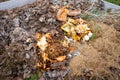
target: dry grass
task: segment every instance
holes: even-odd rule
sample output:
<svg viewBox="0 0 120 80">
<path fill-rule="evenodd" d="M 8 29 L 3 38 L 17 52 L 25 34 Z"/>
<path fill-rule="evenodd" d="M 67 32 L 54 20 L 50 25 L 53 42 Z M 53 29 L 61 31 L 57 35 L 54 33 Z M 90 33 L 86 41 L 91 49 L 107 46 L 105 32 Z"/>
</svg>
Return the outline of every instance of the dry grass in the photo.
<svg viewBox="0 0 120 80">
<path fill-rule="evenodd" d="M 111 73 L 109 69 L 110 67 L 114 67 L 120 69 L 119 59 L 120 53 L 119 55 L 120 45 L 119 47 L 120 43 L 120 39 L 115 35 L 118 34 L 115 29 L 107 25 L 99 23 L 95 23 L 96 25 L 100 25 L 101 27 L 101 35 L 96 39 L 95 40 L 88 43 L 74 43 L 75 46 L 79 51 L 80 49 L 81 55 L 78 56 L 74 58 L 70 61 L 70 67 L 72 71 L 72 75 L 74 75 L 79 76 L 84 74 L 86 70 L 87 71 L 92 71 L 91 75 L 94 76 L 98 76 L 102 78 L 103 78 L 102 80 L 104 80 L 104 76 L 105 75 L 109 76 L 110 79 L 109 80 L 117 80 L 118 77 L 116 77 L 116 79 L 113 77 L 113 73 Z"/>
</svg>

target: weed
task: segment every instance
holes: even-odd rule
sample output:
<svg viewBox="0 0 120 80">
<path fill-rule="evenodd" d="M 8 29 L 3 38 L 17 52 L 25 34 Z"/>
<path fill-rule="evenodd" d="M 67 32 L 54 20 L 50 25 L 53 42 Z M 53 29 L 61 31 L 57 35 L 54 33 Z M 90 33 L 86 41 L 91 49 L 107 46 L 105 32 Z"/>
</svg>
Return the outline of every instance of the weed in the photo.
<svg viewBox="0 0 120 80">
<path fill-rule="evenodd" d="M 31 74 L 31 76 L 30 77 L 25 79 L 26 80 L 38 80 L 38 78 L 37 74 Z"/>
<path fill-rule="evenodd" d="M 80 18 L 81 18 L 85 20 L 89 20 L 93 17 L 85 13 L 81 13 L 83 14 L 80 14 Z"/>
<path fill-rule="evenodd" d="M 98 37 L 98 33 L 101 31 L 101 27 L 100 26 L 96 26 L 93 30 L 93 34 L 91 38 L 91 40 L 93 40 L 97 38 Z"/>
</svg>

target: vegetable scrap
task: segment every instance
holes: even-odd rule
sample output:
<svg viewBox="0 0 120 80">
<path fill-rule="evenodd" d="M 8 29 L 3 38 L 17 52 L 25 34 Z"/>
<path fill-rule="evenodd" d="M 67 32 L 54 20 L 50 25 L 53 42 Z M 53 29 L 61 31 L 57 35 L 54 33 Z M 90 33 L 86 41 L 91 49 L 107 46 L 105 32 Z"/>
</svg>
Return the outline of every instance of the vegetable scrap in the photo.
<svg viewBox="0 0 120 80">
<path fill-rule="evenodd" d="M 46 40 L 48 38 L 50 38 L 50 34 L 47 34 L 43 36 L 40 38 L 41 34 L 37 33 L 36 34 L 36 38 L 40 41 L 37 42 L 37 46 L 43 51 L 45 51 L 46 47 L 47 49 L 48 44 Z"/>
<path fill-rule="evenodd" d="M 74 41 L 78 41 L 82 39 L 85 41 L 89 41 L 89 40 L 92 36 L 92 31 L 88 26 L 86 23 L 86 21 L 82 19 L 75 19 L 77 20 L 69 18 L 67 22 L 61 26 L 61 29 L 67 33 L 67 35 L 72 36 L 72 37 Z"/>
<path fill-rule="evenodd" d="M 64 44 L 62 42 L 55 39 L 53 37 L 51 33 L 42 34 L 36 33 L 36 37 L 38 41 L 37 42 L 37 46 L 39 50 L 38 55 L 38 59 L 36 63 L 35 68 L 40 68 L 41 69 L 42 68 L 44 70 L 50 70 L 52 68 L 52 64 L 57 62 L 61 62 L 65 60 L 67 56 L 67 55 L 69 52 L 70 51 L 69 46 L 64 46 Z M 63 66 L 65 66 L 64 64 Z"/>
<path fill-rule="evenodd" d="M 67 10 L 66 7 L 62 7 L 61 10 L 60 8 L 57 14 L 57 19 L 60 21 L 66 21 L 67 19 L 67 15 L 69 12 L 68 8 Z"/>
<path fill-rule="evenodd" d="M 65 7 L 60 8 L 57 13 L 57 18 L 60 22 L 61 21 L 65 22 L 67 19 L 67 15 L 70 16 L 76 16 L 80 14 L 81 12 L 81 10 L 69 10 L 67 6 L 63 6 Z"/>
</svg>

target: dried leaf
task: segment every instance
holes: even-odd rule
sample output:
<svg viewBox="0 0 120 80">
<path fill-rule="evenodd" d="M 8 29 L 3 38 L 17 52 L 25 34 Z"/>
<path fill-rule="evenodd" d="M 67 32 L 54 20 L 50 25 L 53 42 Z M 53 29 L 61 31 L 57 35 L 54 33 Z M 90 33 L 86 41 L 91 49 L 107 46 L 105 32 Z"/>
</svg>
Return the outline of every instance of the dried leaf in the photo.
<svg viewBox="0 0 120 80">
<path fill-rule="evenodd" d="M 54 5 L 53 5 L 49 6 L 54 10 L 55 10 L 59 7 Z"/>
</svg>

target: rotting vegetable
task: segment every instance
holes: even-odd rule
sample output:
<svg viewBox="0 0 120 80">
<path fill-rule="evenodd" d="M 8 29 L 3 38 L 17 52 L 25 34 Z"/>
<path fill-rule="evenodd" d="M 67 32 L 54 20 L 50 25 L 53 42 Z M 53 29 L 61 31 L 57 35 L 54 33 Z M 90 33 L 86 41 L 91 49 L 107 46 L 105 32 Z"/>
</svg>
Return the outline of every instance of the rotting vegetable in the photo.
<svg viewBox="0 0 120 80">
<path fill-rule="evenodd" d="M 69 11 L 68 6 L 63 6 L 65 7 L 60 8 L 57 13 L 57 18 L 60 22 L 61 21 L 65 22 L 67 19 L 67 15 L 70 16 L 76 16 L 80 14 L 81 12 L 81 10 L 70 10 Z"/>
<path fill-rule="evenodd" d="M 71 37 L 75 40 L 73 41 L 78 41 L 82 39 L 86 41 L 88 41 L 92 36 L 92 30 L 91 30 L 83 19 L 75 19 L 77 20 L 72 19 L 68 19 L 68 21 L 64 24 L 61 26 L 61 29 L 66 32 L 68 32 L 66 33 L 70 36 L 73 36 Z"/>
</svg>

